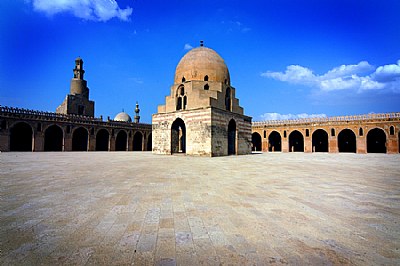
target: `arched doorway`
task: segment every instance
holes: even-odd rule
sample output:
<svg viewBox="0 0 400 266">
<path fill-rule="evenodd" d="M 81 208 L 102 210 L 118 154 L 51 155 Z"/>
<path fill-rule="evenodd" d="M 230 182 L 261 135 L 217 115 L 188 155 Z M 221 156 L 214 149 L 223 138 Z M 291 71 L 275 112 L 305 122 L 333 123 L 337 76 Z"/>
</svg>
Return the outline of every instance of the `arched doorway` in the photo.
<svg viewBox="0 0 400 266">
<path fill-rule="evenodd" d="M 272 131 L 269 136 L 268 139 L 268 151 L 273 152 L 277 152 L 282 150 L 281 145 L 281 134 L 276 131 Z"/>
<path fill-rule="evenodd" d="M 386 153 L 387 149 L 386 148 L 386 135 L 384 131 L 382 129 L 378 128 L 374 128 L 369 131 L 367 135 L 367 153 Z"/>
<path fill-rule="evenodd" d="M 228 125 L 228 155 L 235 155 L 236 153 L 236 122 L 232 119 L 231 119 Z"/>
<path fill-rule="evenodd" d="M 72 144 L 72 150 L 75 151 L 87 151 L 88 145 L 88 132 L 85 128 L 81 127 L 78 128 L 73 131 Z"/>
<path fill-rule="evenodd" d="M 96 137 L 96 151 L 108 151 L 109 149 L 109 132 L 105 129 L 101 129 L 97 132 Z"/>
<path fill-rule="evenodd" d="M 63 133 L 62 129 L 58 126 L 57 125 L 53 125 L 49 127 L 48 127 L 45 132 L 44 145 L 44 151 L 62 151 L 63 143 Z"/>
<path fill-rule="evenodd" d="M 321 129 L 317 129 L 317 130 L 313 132 L 312 137 L 312 151 L 315 152 L 328 152 L 328 134 L 325 130 Z"/>
<path fill-rule="evenodd" d="M 289 151 L 292 152 L 304 152 L 304 138 L 302 134 L 299 131 L 295 130 L 289 134 Z"/>
<path fill-rule="evenodd" d="M 171 153 L 185 153 L 186 151 L 186 131 L 185 124 L 183 120 L 179 118 L 177 118 L 173 123 L 171 129 Z"/>
<path fill-rule="evenodd" d="M 115 148 L 116 151 L 126 151 L 127 149 L 127 134 L 124 130 L 120 130 L 117 135 L 116 139 Z"/>
<path fill-rule="evenodd" d="M 352 130 L 348 129 L 343 129 L 338 135 L 338 144 L 339 152 L 351 152 L 355 153 L 356 151 L 356 136 L 354 132 Z"/>
<path fill-rule="evenodd" d="M 147 141 L 147 151 L 152 151 L 152 134 L 151 132 L 148 136 Z"/>
<path fill-rule="evenodd" d="M 262 142 L 261 135 L 259 133 L 255 132 L 252 135 L 252 151 L 261 151 L 262 149 Z"/>
<path fill-rule="evenodd" d="M 133 143 L 133 151 L 142 151 L 143 143 L 143 134 L 139 131 L 134 134 Z"/>
<path fill-rule="evenodd" d="M 33 132 L 32 128 L 29 124 L 22 122 L 16 124 L 11 128 L 10 133 L 10 151 L 32 151 L 32 146 Z"/>
</svg>

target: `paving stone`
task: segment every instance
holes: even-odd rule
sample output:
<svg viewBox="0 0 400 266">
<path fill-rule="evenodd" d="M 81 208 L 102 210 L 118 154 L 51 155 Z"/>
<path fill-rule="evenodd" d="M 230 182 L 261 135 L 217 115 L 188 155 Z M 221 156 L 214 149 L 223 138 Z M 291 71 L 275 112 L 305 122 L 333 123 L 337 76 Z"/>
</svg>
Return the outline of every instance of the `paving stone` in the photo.
<svg viewBox="0 0 400 266">
<path fill-rule="evenodd" d="M 271 153 L 212 158 L 181 156 L 158 156 L 143 152 L 120 152 L 45 153 L 0 153 L 0 265 L 233 265 L 287 265 L 400 265 L 400 155 L 377 154 Z"/>
</svg>

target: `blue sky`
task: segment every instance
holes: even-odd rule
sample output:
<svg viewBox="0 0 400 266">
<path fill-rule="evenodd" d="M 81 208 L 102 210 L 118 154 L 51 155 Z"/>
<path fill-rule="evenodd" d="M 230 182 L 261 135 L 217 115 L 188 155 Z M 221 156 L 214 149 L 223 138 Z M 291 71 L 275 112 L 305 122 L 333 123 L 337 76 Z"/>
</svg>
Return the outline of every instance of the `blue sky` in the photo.
<svg viewBox="0 0 400 266">
<path fill-rule="evenodd" d="M 73 75 L 74 59 L 78 56 L 83 57 L 91 100 L 95 100 L 95 115 L 112 118 L 123 109 L 132 116 L 136 101 L 140 104 L 142 121 L 151 123 L 151 115 L 157 111 L 157 105 L 163 104 L 173 82 L 175 67 L 188 48 L 198 46 L 200 40 L 204 40 L 206 46 L 215 50 L 223 57 L 230 71 L 232 84 L 236 89 L 236 94 L 247 115 L 252 116 L 254 122 L 265 119 L 347 115 L 400 111 L 400 0 L 375 1 L 333 0 L 302 0 L 226 1 L 206 0 L 202 1 L 88 0 L 2 0 L 0 4 L 0 104 L 54 112 L 69 91 L 69 82 Z"/>
</svg>

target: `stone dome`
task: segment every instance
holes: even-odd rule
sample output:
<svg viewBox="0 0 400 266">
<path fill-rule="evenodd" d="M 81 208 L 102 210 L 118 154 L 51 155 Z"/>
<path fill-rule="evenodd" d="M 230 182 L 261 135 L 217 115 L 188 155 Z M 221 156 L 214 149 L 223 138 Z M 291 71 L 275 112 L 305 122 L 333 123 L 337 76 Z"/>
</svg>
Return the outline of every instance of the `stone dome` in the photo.
<svg viewBox="0 0 400 266">
<path fill-rule="evenodd" d="M 217 54 L 214 50 L 201 46 L 191 50 L 182 57 L 176 68 L 174 82 L 175 84 L 184 82 L 185 81 L 213 81 L 225 83 L 229 85 L 230 83 L 230 77 L 228 69 L 224 61 L 221 56 Z"/>
<path fill-rule="evenodd" d="M 128 122 L 132 122 L 132 120 L 130 116 L 128 116 L 130 115 L 124 112 L 121 112 L 119 113 L 115 116 L 114 121 Z"/>
</svg>

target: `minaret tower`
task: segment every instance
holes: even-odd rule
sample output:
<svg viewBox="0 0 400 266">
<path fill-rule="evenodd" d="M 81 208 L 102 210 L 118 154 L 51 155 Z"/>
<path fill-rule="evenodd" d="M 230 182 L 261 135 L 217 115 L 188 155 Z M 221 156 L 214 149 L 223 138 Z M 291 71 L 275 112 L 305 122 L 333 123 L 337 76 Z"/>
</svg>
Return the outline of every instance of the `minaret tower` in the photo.
<svg viewBox="0 0 400 266">
<path fill-rule="evenodd" d="M 135 115 L 134 119 L 134 123 L 139 123 L 140 119 L 139 113 L 140 111 L 138 102 L 136 102 Z"/>
<path fill-rule="evenodd" d="M 75 59 L 75 67 L 73 70 L 74 75 L 72 79 L 71 78 L 70 90 L 70 94 L 73 95 L 81 95 L 88 100 L 89 96 L 89 90 L 87 87 L 87 82 L 84 78 L 84 74 L 85 72 L 83 68 L 83 60 L 79 57 Z"/>
<path fill-rule="evenodd" d="M 75 67 L 73 70 L 73 77 L 70 83 L 70 94 L 67 95 L 64 101 L 56 110 L 57 113 L 70 114 L 88 116 L 94 117 L 94 101 L 89 100 L 89 89 L 87 86 L 87 82 L 84 78 L 83 60 L 79 57 L 75 59 Z"/>
</svg>

